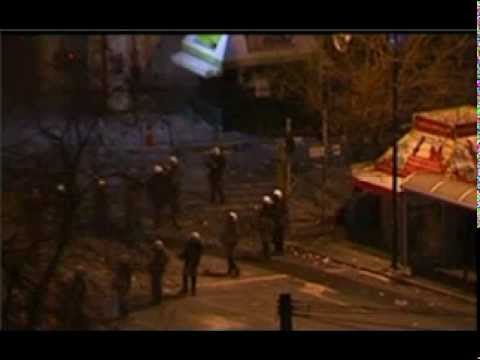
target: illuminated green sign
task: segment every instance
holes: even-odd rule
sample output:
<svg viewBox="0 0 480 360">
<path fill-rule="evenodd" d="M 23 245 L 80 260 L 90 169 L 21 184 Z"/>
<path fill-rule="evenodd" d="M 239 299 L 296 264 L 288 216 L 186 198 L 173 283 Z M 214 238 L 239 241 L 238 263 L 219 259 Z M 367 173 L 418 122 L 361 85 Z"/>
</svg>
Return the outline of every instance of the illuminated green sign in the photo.
<svg viewBox="0 0 480 360">
<path fill-rule="evenodd" d="M 220 41 L 221 35 L 213 34 L 209 34 L 207 35 L 197 35 L 197 40 L 202 44 L 212 49 L 216 49 L 217 46 L 219 41 Z"/>
</svg>

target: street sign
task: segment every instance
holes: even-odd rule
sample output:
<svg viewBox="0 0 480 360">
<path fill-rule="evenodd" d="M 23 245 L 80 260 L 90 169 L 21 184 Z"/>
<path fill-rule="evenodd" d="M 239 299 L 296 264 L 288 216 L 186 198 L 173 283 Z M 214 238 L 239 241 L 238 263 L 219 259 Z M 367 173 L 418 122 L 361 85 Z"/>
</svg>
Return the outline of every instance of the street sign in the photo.
<svg viewBox="0 0 480 360">
<path fill-rule="evenodd" d="M 325 148 L 324 146 L 314 145 L 309 148 L 309 157 L 313 159 L 319 158 L 323 158 L 325 155 Z"/>
</svg>

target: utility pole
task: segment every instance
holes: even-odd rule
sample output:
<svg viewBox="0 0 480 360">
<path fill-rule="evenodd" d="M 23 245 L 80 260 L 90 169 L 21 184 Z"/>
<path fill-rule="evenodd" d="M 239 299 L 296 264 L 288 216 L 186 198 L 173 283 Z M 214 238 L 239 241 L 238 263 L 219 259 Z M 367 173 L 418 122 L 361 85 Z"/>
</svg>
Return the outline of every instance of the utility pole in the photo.
<svg viewBox="0 0 480 360">
<path fill-rule="evenodd" d="M 323 78 L 324 81 L 322 85 L 323 94 L 322 98 L 323 102 L 322 121 L 322 139 L 324 150 L 324 158 L 322 170 L 322 181 L 324 185 L 327 177 L 327 168 L 329 164 L 329 155 L 328 132 L 328 84 L 326 80 L 327 78 L 324 73 Z"/>
<path fill-rule="evenodd" d="M 392 210 L 393 214 L 392 239 L 392 268 L 397 271 L 398 265 L 398 244 L 399 240 L 398 225 L 398 195 L 397 191 L 398 183 L 398 143 L 397 139 L 398 133 L 397 105 L 398 67 L 397 40 L 397 34 L 391 34 L 391 42 L 393 46 L 392 81 L 392 103 L 393 137 L 393 158 L 392 165 L 393 163 L 392 182 Z"/>
<path fill-rule="evenodd" d="M 325 196 L 325 188 L 327 180 L 327 168 L 329 164 L 328 132 L 328 84 L 327 65 L 325 64 L 326 54 L 326 44 L 327 40 L 321 43 L 321 52 L 322 54 L 319 65 L 319 78 L 322 109 L 322 143 L 324 151 L 322 159 L 321 178 L 320 200 L 321 202 L 321 219 L 323 225 L 326 219 Z"/>
<path fill-rule="evenodd" d="M 287 197 L 287 199 L 290 193 L 291 181 L 291 157 L 290 150 L 288 147 L 288 138 L 291 132 L 291 119 L 287 117 L 285 125 L 285 154 L 286 152 L 285 161 L 285 187 L 284 192 Z"/>
<path fill-rule="evenodd" d="M 325 43 L 322 43 L 321 49 L 324 56 L 321 57 L 321 62 L 319 65 L 319 78 L 321 94 L 322 110 L 322 140 L 324 151 L 323 163 L 322 170 L 322 183 L 324 184 L 326 180 L 327 173 L 327 169 L 329 155 L 328 144 L 328 97 L 328 86 L 327 67 L 324 62 L 325 56 Z"/>
<path fill-rule="evenodd" d="M 108 71 L 107 62 L 107 56 L 108 48 L 106 35 L 101 35 L 101 43 L 102 69 L 102 73 L 101 77 L 102 85 L 103 107 L 104 105 L 103 113 L 105 113 L 108 107 L 108 80 L 107 75 Z"/>
</svg>

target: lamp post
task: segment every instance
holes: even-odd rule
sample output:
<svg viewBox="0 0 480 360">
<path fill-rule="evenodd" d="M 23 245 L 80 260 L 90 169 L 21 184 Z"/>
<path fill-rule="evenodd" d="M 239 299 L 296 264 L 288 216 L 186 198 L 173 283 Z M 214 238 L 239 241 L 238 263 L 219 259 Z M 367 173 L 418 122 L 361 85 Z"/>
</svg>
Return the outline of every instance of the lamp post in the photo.
<svg viewBox="0 0 480 360">
<path fill-rule="evenodd" d="M 329 78 L 327 74 L 327 67 L 322 62 L 320 69 L 320 76 L 319 78 L 322 85 L 321 89 L 322 93 L 322 100 L 324 104 L 322 114 L 322 141 L 324 149 L 324 153 L 322 171 L 322 183 L 325 184 L 327 171 L 326 168 L 329 164 L 329 155 L 328 130 L 329 114 L 330 88 Z M 338 53 L 346 53 L 352 39 L 352 35 L 350 34 L 339 33 L 332 36 L 333 46 Z M 325 43 L 322 43 L 323 50 L 326 51 Z"/>
<path fill-rule="evenodd" d="M 397 34 L 390 34 L 389 39 L 392 49 L 393 54 L 392 67 L 392 119 L 393 137 L 392 176 L 392 209 L 393 215 L 392 238 L 392 261 L 391 266 L 395 271 L 398 267 L 399 228 L 398 213 L 398 144 L 397 137 L 398 127 L 397 110 L 398 88 L 398 72 L 399 68 L 398 49 L 398 38 Z M 352 37 L 350 34 L 339 34 L 333 36 L 333 43 L 336 50 L 341 53 L 345 53 L 347 50 Z"/>
<path fill-rule="evenodd" d="M 392 66 L 392 117 L 393 137 L 392 176 L 392 210 L 393 214 L 392 239 L 392 268 L 397 271 L 398 265 L 398 245 L 399 241 L 398 222 L 398 195 L 397 191 L 398 183 L 398 147 L 397 134 L 398 130 L 397 109 L 397 103 L 398 69 L 397 36 L 396 34 L 391 34 L 389 39 L 392 46 L 393 55 Z"/>
</svg>

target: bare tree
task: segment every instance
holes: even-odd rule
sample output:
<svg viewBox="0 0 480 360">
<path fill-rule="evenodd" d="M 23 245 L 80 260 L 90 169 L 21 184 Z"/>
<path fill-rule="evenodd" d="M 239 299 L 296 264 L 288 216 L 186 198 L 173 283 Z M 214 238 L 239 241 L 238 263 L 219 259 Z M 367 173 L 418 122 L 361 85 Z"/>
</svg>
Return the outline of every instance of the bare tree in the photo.
<svg viewBox="0 0 480 360">
<path fill-rule="evenodd" d="M 85 159 L 86 150 L 93 142 L 100 117 L 105 113 L 106 109 L 102 101 L 98 101 L 101 94 L 89 87 L 91 78 L 88 67 L 79 54 L 62 49 L 51 62 L 42 65 L 52 67 L 63 73 L 64 81 L 59 89 L 54 89 L 40 98 L 34 110 L 35 121 L 30 122 L 30 127 L 36 130 L 36 143 L 26 150 L 25 143 L 14 143 L 3 149 L 9 153 L 7 168 L 12 177 L 8 183 L 15 187 L 14 192 L 20 194 L 26 189 L 17 183 L 30 184 L 41 181 L 42 174 L 46 182 L 50 198 L 55 198 L 54 205 L 56 207 L 57 221 L 54 225 L 57 230 L 52 234 L 55 238 L 53 255 L 48 259 L 46 268 L 39 275 L 40 279 L 33 288 L 27 307 L 27 328 L 34 328 L 39 325 L 45 300 L 48 293 L 50 284 L 58 269 L 66 249 L 74 237 L 74 227 L 79 208 L 93 179 L 92 173 Z M 22 276 L 21 269 L 15 268 L 12 280 L 19 280 Z M 2 211 L 2 224 L 18 222 L 19 218 L 11 220 L 4 217 Z M 26 161 L 18 161 L 25 158 L 33 161 L 33 166 L 27 167 L 21 165 Z M 56 111 L 52 114 L 45 105 L 52 103 Z M 48 166 L 42 167 L 38 161 L 42 157 L 45 165 L 48 160 Z M 59 184 L 63 184 L 64 191 L 60 192 L 55 188 Z M 11 297 L 4 300 L 8 306 L 11 302 Z M 33 246 L 37 239 L 28 239 Z M 36 164 L 37 172 L 32 171 Z M 10 282 L 10 290 L 14 282 Z"/>
<path fill-rule="evenodd" d="M 363 135 L 374 132 L 380 138 L 391 125 L 391 110 L 392 48 L 387 34 L 363 35 L 354 34 L 348 51 L 341 53 L 335 51 L 330 36 L 322 35 L 317 37 L 318 47 L 305 62 L 295 65 L 284 65 L 269 72 L 277 96 L 283 98 L 295 97 L 303 99 L 305 106 L 313 112 L 320 115 L 324 108 L 328 107 L 330 115 L 329 125 L 332 131 Z M 403 121 L 409 121 L 413 111 L 473 102 L 475 94 L 473 86 L 475 62 L 473 54 L 475 43 L 474 36 L 469 34 L 416 34 L 402 36 L 399 46 L 400 66 L 398 85 L 398 109 L 400 117 Z M 327 104 L 326 93 L 329 95 Z"/>
<path fill-rule="evenodd" d="M 51 88 L 38 97 L 32 112 L 35 120 L 28 123 L 35 141 L 28 139 L 2 144 L 3 165 L 3 170 L 7 169 L 9 181 L 7 183 L 12 185 L 12 193 L 21 194 L 28 185 L 44 179 L 50 200 L 49 207 L 56 208 L 52 225 L 54 232 L 49 235 L 53 240 L 53 249 L 37 268 L 35 283 L 26 291 L 27 295 L 27 328 L 35 328 L 40 324 L 45 313 L 45 302 L 49 294 L 52 282 L 57 274 L 67 250 L 75 237 L 80 212 L 93 182 L 101 170 L 103 177 L 125 177 L 124 173 L 103 169 L 92 157 L 98 156 L 96 149 L 102 144 L 100 127 L 101 119 L 109 115 L 107 100 L 115 89 L 109 89 L 106 82 L 106 59 L 110 51 L 107 44 L 105 40 L 97 50 L 101 52 L 101 70 L 91 67 L 82 55 L 63 47 L 51 60 L 39 65 L 57 71 L 62 79 L 55 88 Z M 131 106 L 129 110 L 132 126 L 143 125 L 146 111 L 156 111 L 159 107 L 151 88 L 142 82 L 140 70 L 133 67 L 127 80 L 127 90 L 132 98 Z M 21 233 L 23 218 L 21 212 L 10 210 L 2 212 L 2 225 L 9 224 L 9 229 L 15 229 L 4 235 L 4 257 L 8 258 L 4 264 L 13 262 L 16 257 L 14 244 Z M 3 295 L 4 312 L 6 316 L 11 313 L 14 289 L 27 281 L 26 277 L 30 276 L 24 266 L 9 268 L 8 281 L 1 281 L 7 291 Z M 25 236 L 28 244 L 22 251 L 22 257 L 30 253 L 37 239 L 32 239 Z M 15 122 L 10 113 L 6 117 L 2 117 L 2 125 L 15 126 Z M 64 186 L 60 193 L 56 188 L 60 183 Z M 34 256 L 29 256 L 32 260 L 41 261 Z M 25 165 L 23 159 L 27 159 L 29 164 Z M 27 266 L 27 260 L 21 263 Z"/>
</svg>

